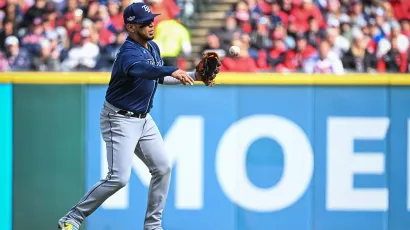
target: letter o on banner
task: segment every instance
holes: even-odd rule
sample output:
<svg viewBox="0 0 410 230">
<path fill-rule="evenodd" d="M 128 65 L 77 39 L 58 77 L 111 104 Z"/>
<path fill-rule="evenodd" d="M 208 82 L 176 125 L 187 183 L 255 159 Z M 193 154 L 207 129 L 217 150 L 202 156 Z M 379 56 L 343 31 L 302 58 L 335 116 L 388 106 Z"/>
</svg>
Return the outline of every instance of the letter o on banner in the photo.
<svg viewBox="0 0 410 230">
<path fill-rule="evenodd" d="M 314 166 L 314 161 L 313 152 L 309 140 L 302 129 L 295 123 L 285 118 L 274 115 L 255 115 L 241 119 L 229 127 L 221 139 L 217 150 L 216 163 L 216 171 L 218 179 L 222 189 L 228 197 L 233 202 L 251 211 L 264 212 L 275 211 L 283 209 L 293 204 L 304 194 L 310 183 L 313 174 Z M 282 147 L 284 155 L 284 169 L 282 177 L 277 184 L 269 188 L 261 188 L 254 186 L 247 176 L 246 165 L 247 152 L 252 143 L 261 138 L 270 138 L 277 142 Z"/>
</svg>

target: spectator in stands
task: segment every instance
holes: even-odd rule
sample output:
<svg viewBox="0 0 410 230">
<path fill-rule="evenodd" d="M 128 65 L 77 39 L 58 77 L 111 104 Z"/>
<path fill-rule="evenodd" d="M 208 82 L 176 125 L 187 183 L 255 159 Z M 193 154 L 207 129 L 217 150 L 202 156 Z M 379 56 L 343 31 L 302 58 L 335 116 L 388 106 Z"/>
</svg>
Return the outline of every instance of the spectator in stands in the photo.
<svg viewBox="0 0 410 230">
<path fill-rule="evenodd" d="M 407 0 L 389 0 L 388 2 L 390 3 L 396 19 L 401 20 L 406 19 L 410 19 L 410 14 L 409 16 L 410 8 L 410 2 Z"/>
<path fill-rule="evenodd" d="M 109 11 L 108 12 L 108 7 L 104 5 L 100 5 L 99 10 L 99 20 L 100 18 L 103 24 L 104 29 L 105 28 L 115 35 L 118 31 L 118 28 L 112 23 Z"/>
<path fill-rule="evenodd" d="M 45 39 L 42 39 L 40 43 L 40 51 L 38 55 L 33 58 L 32 65 L 32 69 L 36 71 L 61 71 L 59 59 L 58 54 L 52 52 L 52 45 L 49 40 Z"/>
<path fill-rule="evenodd" d="M 65 15 L 69 13 L 74 13 L 75 10 L 78 9 L 78 5 L 77 0 L 65 0 L 66 5 L 62 10 L 62 14 Z"/>
<path fill-rule="evenodd" d="M 124 31 L 117 35 L 115 41 L 112 43 L 102 47 L 101 50 L 101 55 L 99 58 L 98 65 L 96 68 L 103 71 L 109 71 L 113 64 L 116 58 L 116 55 L 123 42 L 125 42 L 127 35 L 128 34 Z"/>
<path fill-rule="evenodd" d="M 77 7 L 82 10 L 83 10 L 84 14 L 86 14 L 89 3 L 89 0 L 77 0 Z M 103 1 L 101 1 L 105 3 L 107 2 Z"/>
<path fill-rule="evenodd" d="M 7 2 L 3 8 L 1 10 L 5 12 L 5 19 L 8 21 L 12 21 L 14 25 L 15 26 L 19 25 L 22 21 L 24 16 L 21 8 L 17 1 L 18 0 L 7 0 Z"/>
<path fill-rule="evenodd" d="M 327 30 L 327 38 L 332 48 L 332 51 L 337 54 L 339 58 L 342 58 L 345 53 L 347 52 L 350 47 L 350 42 L 346 38 L 341 35 L 340 34 L 340 26 L 339 21 L 333 19 L 329 22 L 329 26 Z"/>
<path fill-rule="evenodd" d="M 270 37 L 270 29 L 269 31 L 270 25 L 270 21 L 265 17 L 261 17 L 256 24 L 256 29 L 250 34 L 251 42 L 250 53 L 253 58 L 257 58 L 257 53 L 261 50 L 263 50 L 268 49 L 272 47 L 272 40 Z"/>
<path fill-rule="evenodd" d="M 289 14 L 295 18 L 295 24 L 298 29 L 298 32 L 304 32 L 308 31 L 309 25 L 308 26 L 308 21 L 309 17 L 312 17 L 316 19 L 320 28 L 324 28 L 326 25 L 322 15 L 319 9 L 312 1 L 313 0 L 296 0 L 298 1 L 293 1 L 294 6 Z"/>
<path fill-rule="evenodd" d="M 6 51 L 5 41 L 7 37 L 12 36 L 10 35 L 15 35 L 16 33 L 14 25 L 14 22 L 10 20 L 6 20 L 5 19 L 3 28 L 0 32 L 0 51 Z"/>
<path fill-rule="evenodd" d="M 343 13 L 340 17 L 339 21 L 340 23 L 340 35 L 342 36 L 349 41 L 353 40 L 352 39 L 352 27 L 350 19 L 348 15 L 344 14 Z"/>
<path fill-rule="evenodd" d="M 409 48 L 409 45 L 410 41 L 408 37 L 401 33 L 401 27 L 399 23 L 395 21 L 394 20 L 391 24 L 391 28 L 390 37 L 393 38 L 397 38 L 398 50 L 401 52 L 407 52 Z"/>
<path fill-rule="evenodd" d="M 186 27 L 182 23 L 180 14 L 173 19 L 164 20 L 158 23 L 154 33 L 156 33 L 155 40 L 159 47 L 161 51 L 161 55 L 166 66 L 178 66 L 178 57 L 182 56 L 189 57 L 191 56 L 192 47 L 190 33 Z"/>
<path fill-rule="evenodd" d="M 281 5 L 282 11 L 289 15 L 291 13 L 292 7 L 292 1 L 294 0 L 282 0 Z"/>
<path fill-rule="evenodd" d="M 235 9 L 235 17 L 237 21 L 238 27 L 242 29 L 241 30 L 248 34 L 251 32 L 252 28 L 251 26 L 255 19 L 257 18 L 251 18 L 250 13 L 250 11 L 246 2 L 244 1 L 240 1 L 236 4 Z"/>
<path fill-rule="evenodd" d="M 250 13 L 250 17 L 253 21 L 258 20 L 259 16 L 262 14 L 262 10 L 258 4 L 258 0 L 246 0 L 246 3 L 248 7 L 248 9 Z"/>
<path fill-rule="evenodd" d="M 56 44 L 53 52 L 58 52 L 60 62 L 64 61 L 68 55 L 68 52 L 71 47 L 70 46 L 70 42 L 68 37 L 67 36 L 67 31 L 64 27 L 60 26 L 55 28 L 56 36 L 55 38 L 51 36 L 51 38 L 52 44 Z"/>
<path fill-rule="evenodd" d="M 57 21 L 59 14 L 58 10 L 57 12 L 57 6 L 54 4 L 55 3 L 50 1 L 46 3 L 46 11 L 44 15 L 42 15 L 43 17 L 43 25 L 45 33 L 54 32 L 57 26 Z"/>
<path fill-rule="evenodd" d="M 378 68 L 377 68 L 379 72 L 398 72 L 405 73 L 407 72 L 408 64 L 408 52 L 404 52 L 399 50 L 398 39 L 397 37 L 392 37 L 390 41 L 391 43 L 391 48 L 386 54 L 382 56 L 378 63 Z"/>
<path fill-rule="evenodd" d="M 280 3 L 279 5 L 279 0 L 272 0 L 271 7 L 270 19 L 272 27 L 270 28 L 273 28 L 279 25 L 287 26 L 288 24 L 288 14 L 284 12 L 281 8 Z"/>
<path fill-rule="evenodd" d="M 74 46 L 73 45 L 78 43 L 78 38 L 77 38 L 82 26 L 81 24 L 78 24 L 73 13 L 69 12 L 71 13 L 67 13 L 64 17 L 65 22 L 64 23 L 65 28 L 66 32 L 66 36 L 68 37 L 68 41 L 70 42 L 70 47 Z"/>
<path fill-rule="evenodd" d="M 34 5 L 30 7 L 24 15 L 24 18 L 22 23 L 22 27 L 29 27 L 35 19 L 37 19 L 43 16 L 46 12 L 46 5 L 47 1 L 45 0 L 35 0 L 35 1 Z"/>
<path fill-rule="evenodd" d="M 64 52 L 64 47 L 62 43 L 61 39 L 57 31 L 58 30 L 53 30 L 55 31 L 51 31 L 45 34 L 46 39 L 49 41 L 50 45 L 51 55 L 59 60 Z M 60 29 L 62 27 L 59 27 L 55 29 Z"/>
<path fill-rule="evenodd" d="M 231 46 L 232 42 L 234 39 L 238 39 L 240 34 L 242 31 L 238 26 L 235 16 L 231 13 L 228 13 L 227 17 L 226 18 L 225 25 L 221 28 L 218 30 L 209 32 L 212 34 L 215 34 L 219 39 L 221 48 L 226 52 L 228 52 L 230 46 Z"/>
<path fill-rule="evenodd" d="M 326 13 L 324 18 L 327 22 L 329 25 L 329 21 L 336 20 L 336 21 L 340 21 L 343 15 L 341 5 L 339 1 L 340 0 L 328 0 L 326 3 L 327 13 Z"/>
<path fill-rule="evenodd" d="M 401 20 L 400 21 L 401 33 L 407 37 L 409 40 L 410 38 L 410 18 L 409 20 L 405 19 Z"/>
<path fill-rule="evenodd" d="M 388 1 L 383 1 L 385 2 L 380 2 L 380 7 L 384 10 L 385 14 L 385 21 L 389 23 L 389 22 L 396 21 L 398 21 L 395 19 L 394 12 L 392 6 Z"/>
<path fill-rule="evenodd" d="M 124 25 L 122 13 L 120 11 L 120 2 L 119 2 L 116 0 L 108 0 L 108 10 L 110 21 L 114 28 L 113 29 L 115 32 L 123 30 Z"/>
<path fill-rule="evenodd" d="M 0 72 L 5 72 L 10 71 L 10 68 L 6 57 L 4 53 L 0 51 Z"/>
<path fill-rule="evenodd" d="M 374 72 L 376 69 L 377 60 L 375 55 L 370 53 L 366 48 L 366 45 L 363 33 L 359 29 L 355 29 L 353 33 L 353 41 L 351 46 L 348 52 L 344 56 L 342 61 L 345 69 L 353 70 L 355 72 Z"/>
<path fill-rule="evenodd" d="M 255 60 L 249 56 L 248 50 L 250 46 L 249 41 L 249 37 L 248 39 L 246 36 L 239 39 L 234 40 L 231 45 L 237 45 L 240 49 L 240 53 L 238 57 L 232 57 L 228 56 L 222 59 L 222 65 L 220 69 L 221 72 L 225 71 L 226 72 L 256 72 L 257 68 Z"/>
<path fill-rule="evenodd" d="M 391 31 L 390 24 L 390 23 L 385 20 L 385 13 L 383 9 L 379 7 L 375 9 L 372 15 L 376 22 L 377 27 L 381 30 L 380 32 L 385 36 L 390 34 L 390 29 Z"/>
<path fill-rule="evenodd" d="M 218 53 L 221 58 L 223 58 L 227 55 L 226 54 L 225 50 L 221 48 L 220 41 L 218 37 L 214 34 L 209 34 L 207 37 L 207 42 L 202 48 L 200 53 L 208 52 L 209 51 Z"/>
<path fill-rule="evenodd" d="M 286 51 L 286 53 L 283 62 L 279 64 L 275 69 L 279 72 L 289 72 L 302 71 L 303 69 L 303 64 L 308 60 L 318 54 L 316 50 L 313 46 L 309 45 L 307 41 L 307 37 L 305 33 L 299 33 L 297 34 L 296 43 L 296 47 L 293 49 Z"/>
<path fill-rule="evenodd" d="M 320 28 L 317 21 L 314 17 L 310 17 L 308 20 L 309 28 L 307 32 L 307 38 L 308 44 L 316 48 L 317 50 L 318 46 L 318 45 L 322 39 L 324 39 L 326 35 L 326 31 L 322 28 Z"/>
<path fill-rule="evenodd" d="M 367 24 L 367 22 L 369 19 L 367 15 L 365 14 L 364 14 L 362 1 L 360 0 L 352 0 L 351 3 L 351 11 L 350 16 L 352 23 L 358 25 L 362 26 Z"/>
<path fill-rule="evenodd" d="M 287 47 L 284 41 L 286 36 L 286 34 L 285 29 L 281 26 L 277 26 L 274 30 L 271 37 L 272 37 L 273 41 L 273 45 L 269 52 L 268 57 L 268 62 L 274 69 L 278 65 L 284 61 L 285 55 L 287 51 Z"/>
<path fill-rule="evenodd" d="M 410 19 L 403 19 L 401 20 L 400 21 L 400 22 L 402 30 L 402 35 L 403 33 L 406 37 L 407 36 L 408 39 L 410 39 Z"/>
<path fill-rule="evenodd" d="M 88 9 L 86 13 L 86 17 L 91 20 L 94 21 L 99 20 L 100 18 L 98 14 L 99 12 L 99 6 L 100 8 L 99 2 L 95 1 L 91 1 L 93 2 L 90 2 Z"/>
<path fill-rule="evenodd" d="M 319 45 L 319 53 L 312 58 L 307 60 L 305 64 L 304 65 L 304 71 L 307 73 L 317 73 L 334 74 L 341 75 L 339 74 L 344 74 L 344 70 L 343 65 L 341 61 L 335 53 L 331 51 L 331 48 L 330 43 L 326 40 L 322 40 Z"/>
<path fill-rule="evenodd" d="M 4 30 L 3 29 L 3 27 L 5 19 L 6 16 L 4 11 L 0 10 L 0 31 Z"/>
<path fill-rule="evenodd" d="M 45 39 L 44 35 L 44 31 L 42 18 L 38 17 L 33 20 L 33 21 L 31 25 L 29 26 L 28 30 L 22 39 L 22 44 L 29 52 L 33 54 L 37 52 L 39 48 L 39 44 L 41 40 Z"/>
<path fill-rule="evenodd" d="M 91 32 L 84 28 L 81 32 L 81 41 L 80 45 L 77 45 L 71 49 L 68 53 L 68 57 L 63 63 L 63 70 L 68 71 L 72 70 L 83 71 L 88 71 L 93 70 L 97 63 L 100 52 L 99 48 L 96 44 L 91 41 Z"/>
<path fill-rule="evenodd" d="M 17 37 L 13 36 L 8 36 L 5 41 L 6 51 L 6 58 L 11 71 L 26 71 L 30 70 L 31 64 L 31 57 L 27 51 L 23 48 L 20 47 L 20 43 Z"/>
<path fill-rule="evenodd" d="M 143 0 L 131 0 L 133 1 L 129 0 L 121 0 L 120 3 L 121 4 L 120 8 L 120 12 L 123 12 L 125 8 L 131 4 L 133 2 L 138 2 Z"/>
<path fill-rule="evenodd" d="M 370 34 L 374 41 L 375 41 L 377 45 L 381 39 L 385 37 L 384 33 L 383 32 L 377 24 L 376 20 L 374 18 L 370 18 L 369 21 L 369 26 Z"/>
<path fill-rule="evenodd" d="M 149 4 L 151 11 L 154 13 L 160 14 L 160 15 L 156 17 L 154 23 L 154 27 L 156 27 L 158 23 L 164 20 L 175 18 L 176 15 L 180 14 L 180 10 L 178 6 L 176 4 L 174 0 L 145 0 L 146 4 Z"/>
</svg>

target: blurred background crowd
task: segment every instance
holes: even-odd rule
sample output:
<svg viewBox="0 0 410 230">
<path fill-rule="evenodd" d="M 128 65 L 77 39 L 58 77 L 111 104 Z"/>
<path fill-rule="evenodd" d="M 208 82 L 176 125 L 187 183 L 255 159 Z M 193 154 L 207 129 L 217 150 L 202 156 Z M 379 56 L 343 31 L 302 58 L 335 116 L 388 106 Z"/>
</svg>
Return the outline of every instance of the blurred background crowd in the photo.
<svg viewBox="0 0 410 230">
<path fill-rule="evenodd" d="M 232 42 L 241 47 L 242 52 L 239 60 L 228 58 L 224 60 L 225 70 L 234 71 L 256 71 L 261 70 L 281 72 L 337 73 L 352 72 L 409 72 L 410 1 L 334 0 L 245 0 L 236 4 L 231 12 L 227 14 L 225 27 L 210 33 L 207 46 L 203 49 L 213 48 L 227 50 Z"/>
<path fill-rule="evenodd" d="M 190 29 L 193 18 L 197 12 L 195 0 L 147 0 L 153 12 L 162 14 L 155 20 L 156 32 L 155 41 L 159 44 L 166 65 L 176 65 L 185 68 L 180 60 L 191 57 L 210 50 L 217 51 L 223 58 L 222 71 L 249 72 L 265 71 L 274 72 L 341 73 L 348 72 L 387 72 L 406 73 L 410 72 L 410 0 L 239 0 L 232 4 L 232 10 L 226 12 L 225 23 L 221 28 L 211 29 L 203 39 L 205 44 L 197 54 L 192 51 Z M 127 36 L 123 29 L 122 10 L 132 2 L 131 0 L 0 0 L 0 71 L 109 71 L 119 47 Z M 226 55 L 231 44 L 242 48 L 239 57 L 230 57 Z M 218 4 L 218 0 L 206 0 L 208 4 Z"/>
<path fill-rule="evenodd" d="M 124 41 L 127 35 L 124 29 L 122 13 L 126 6 L 133 2 L 129 0 L 12 0 L 0 0 L 0 71 L 105 71 L 110 69 L 115 58 L 116 52 Z M 163 0 L 157 1 L 153 0 L 149 2 L 152 10 L 161 14 L 156 21 L 156 26 L 160 21 L 177 18 L 180 12 L 180 7 L 172 0 Z"/>
</svg>

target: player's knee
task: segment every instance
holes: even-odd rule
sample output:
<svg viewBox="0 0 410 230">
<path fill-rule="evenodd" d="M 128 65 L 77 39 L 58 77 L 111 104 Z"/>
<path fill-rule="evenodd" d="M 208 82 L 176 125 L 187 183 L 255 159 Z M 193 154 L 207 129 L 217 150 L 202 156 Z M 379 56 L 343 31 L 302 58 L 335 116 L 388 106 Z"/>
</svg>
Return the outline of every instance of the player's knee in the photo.
<svg viewBox="0 0 410 230">
<path fill-rule="evenodd" d="M 116 181 L 115 179 L 116 183 L 115 182 L 116 186 L 116 187 L 120 188 L 124 187 L 128 184 L 130 176 L 128 175 L 121 175 L 119 176 L 118 177 Z"/>
<path fill-rule="evenodd" d="M 157 172 L 158 175 L 167 175 L 171 173 L 172 169 L 172 168 L 171 164 L 165 164 L 160 166 L 159 165 Z"/>
</svg>

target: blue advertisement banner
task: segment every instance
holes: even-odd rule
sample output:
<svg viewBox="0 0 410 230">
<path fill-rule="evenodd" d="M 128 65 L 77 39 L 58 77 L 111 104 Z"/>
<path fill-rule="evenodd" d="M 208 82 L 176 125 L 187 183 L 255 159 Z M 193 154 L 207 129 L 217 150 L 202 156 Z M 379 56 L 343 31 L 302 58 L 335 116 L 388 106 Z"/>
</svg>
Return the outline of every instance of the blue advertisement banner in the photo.
<svg viewBox="0 0 410 230">
<path fill-rule="evenodd" d="M 0 189 L 0 217 L 1 229 L 8 230 L 12 230 L 12 84 L 0 84 L 0 97 L 1 101 L 0 106 L 0 151 L 1 155 L 0 168 L 0 173 L 2 176 L 2 189 Z"/>
<path fill-rule="evenodd" d="M 366 86 L 221 86 L 213 87 L 162 86 L 156 95 L 152 115 L 164 138 L 165 146 L 173 161 L 172 181 L 167 204 L 164 212 L 163 227 L 167 230 L 255 230 L 264 229 L 287 230 L 399 230 L 410 229 L 410 187 L 409 178 L 410 151 L 408 134 L 410 130 L 410 87 Z M 86 220 L 88 230 L 130 230 L 143 226 L 150 175 L 147 168 L 135 156 L 130 183 L 111 197 Z M 105 144 L 101 137 L 99 126 L 99 115 L 105 94 L 105 86 L 92 86 L 88 88 L 87 117 L 87 189 L 91 188 L 100 178 L 105 178 L 107 171 Z"/>
</svg>

